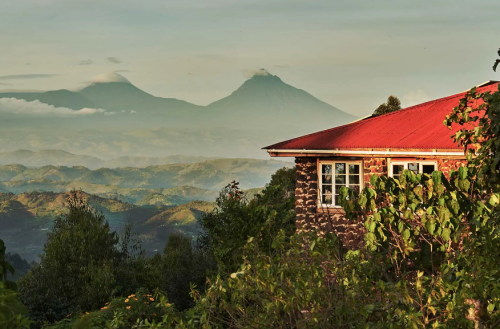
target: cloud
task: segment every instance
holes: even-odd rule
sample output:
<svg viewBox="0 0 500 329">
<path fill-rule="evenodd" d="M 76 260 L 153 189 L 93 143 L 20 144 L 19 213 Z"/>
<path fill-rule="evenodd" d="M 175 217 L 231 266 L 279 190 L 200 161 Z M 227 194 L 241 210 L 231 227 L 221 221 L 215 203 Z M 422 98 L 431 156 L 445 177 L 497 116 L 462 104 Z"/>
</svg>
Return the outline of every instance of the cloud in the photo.
<svg viewBox="0 0 500 329">
<path fill-rule="evenodd" d="M 262 68 L 261 69 L 245 70 L 244 69 L 243 74 L 245 78 L 251 78 L 255 76 L 267 76 L 271 75 L 266 69 Z"/>
<path fill-rule="evenodd" d="M 402 102 L 403 107 L 408 107 L 422 103 L 423 103 L 429 100 L 429 97 L 425 91 L 421 90 L 417 90 L 415 91 L 411 91 L 403 95 Z"/>
<path fill-rule="evenodd" d="M 290 67 L 288 65 L 274 65 L 274 67 L 279 68 L 283 68 L 281 69 L 288 68 Z"/>
<path fill-rule="evenodd" d="M 121 75 L 118 74 L 114 72 L 110 72 L 112 73 L 101 74 L 96 76 L 92 78 L 91 83 L 101 83 L 120 82 L 129 83 L 131 82 Z"/>
<path fill-rule="evenodd" d="M 0 80 L 8 80 L 27 79 L 32 79 L 49 78 L 57 76 L 59 76 L 59 74 L 23 74 L 21 75 L 8 75 L 0 76 Z"/>
<path fill-rule="evenodd" d="M 115 112 L 104 112 L 104 115 L 114 115 L 117 113 Z"/>
<path fill-rule="evenodd" d="M 107 57 L 106 59 L 110 62 L 115 64 L 119 64 L 121 63 L 121 59 L 120 61 L 117 57 Z"/>
<path fill-rule="evenodd" d="M 90 65 L 94 62 L 90 59 L 86 59 L 88 60 L 83 60 L 78 63 L 77 65 Z"/>
<path fill-rule="evenodd" d="M 137 111 L 133 110 L 131 110 L 130 113 L 133 114 L 137 113 Z"/>
<path fill-rule="evenodd" d="M 67 117 L 71 117 L 86 116 L 101 113 L 107 114 L 113 112 L 107 112 L 103 109 L 85 108 L 76 111 L 65 107 L 55 107 L 41 102 L 37 100 L 29 102 L 20 99 L 12 98 L 2 98 L 0 101 L 0 113 L 28 116 L 44 116 Z"/>
<path fill-rule="evenodd" d="M 128 70 L 123 69 L 121 70 L 117 70 L 113 71 L 116 73 L 125 72 L 131 72 Z"/>
<path fill-rule="evenodd" d="M 0 83 L 0 85 L 10 86 L 13 84 L 5 83 Z"/>
</svg>

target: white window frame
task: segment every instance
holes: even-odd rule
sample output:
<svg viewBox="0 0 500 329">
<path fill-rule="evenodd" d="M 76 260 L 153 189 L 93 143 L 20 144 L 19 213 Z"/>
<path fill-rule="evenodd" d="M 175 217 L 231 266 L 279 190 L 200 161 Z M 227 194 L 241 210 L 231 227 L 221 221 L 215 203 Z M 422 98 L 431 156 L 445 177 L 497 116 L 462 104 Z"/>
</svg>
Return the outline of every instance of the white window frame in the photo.
<svg viewBox="0 0 500 329">
<path fill-rule="evenodd" d="M 318 163 L 317 173 L 318 171 L 318 206 L 323 208 L 343 208 L 339 205 L 335 205 L 335 185 L 341 185 L 339 184 L 335 184 L 335 164 L 340 163 L 346 163 L 346 187 L 349 187 L 349 165 L 356 164 L 354 165 L 359 165 L 359 184 L 354 184 L 360 187 L 360 192 L 363 188 L 364 184 L 364 172 L 363 161 L 359 160 L 351 160 L 347 161 L 341 160 L 330 160 L 332 161 L 324 160 L 320 160 Z M 332 165 L 332 204 L 323 204 L 322 200 L 323 180 L 322 165 Z"/>
<path fill-rule="evenodd" d="M 402 165 L 404 166 L 404 170 L 408 170 L 408 164 L 411 163 L 418 163 L 419 165 L 419 172 L 417 173 L 422 174 L 423 172 L 423 165 L 434 165 L 434 171 L 438 170 L 438 165 L 437 160 L 410 160 L 406 161 L 390 161 L 388 171 L 389 177 L 393 177 L 393 165 Z"/>
</svg>

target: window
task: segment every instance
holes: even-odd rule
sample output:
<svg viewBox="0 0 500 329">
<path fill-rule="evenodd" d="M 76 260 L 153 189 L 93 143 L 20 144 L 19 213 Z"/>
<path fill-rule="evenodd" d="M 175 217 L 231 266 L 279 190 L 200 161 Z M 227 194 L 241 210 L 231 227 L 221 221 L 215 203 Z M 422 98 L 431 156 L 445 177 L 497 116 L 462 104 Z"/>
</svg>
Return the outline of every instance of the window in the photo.
<svg viewBox="0 0 500 329">
<path fill-rule="evenodd" d="M 422 173 L 426 174 L 430 174 L 437 169 L 437 162 L 433 161 L 423 161 L 417 162 L 418 161 L 413 162 L 392 162 L 390 167 L 389 176 L 399 180 L 399 176 L 403 173 L 404 170 L 410 170 L 417 174 Z"/>
<path fill-rule="evenodd" d="M 324 206 L 340 206 L 339 197 L 341 187 L 344 186 L 359 192 L 361 188 L 361 162 L 320 162 L 320 203 Z"/>
</svg>

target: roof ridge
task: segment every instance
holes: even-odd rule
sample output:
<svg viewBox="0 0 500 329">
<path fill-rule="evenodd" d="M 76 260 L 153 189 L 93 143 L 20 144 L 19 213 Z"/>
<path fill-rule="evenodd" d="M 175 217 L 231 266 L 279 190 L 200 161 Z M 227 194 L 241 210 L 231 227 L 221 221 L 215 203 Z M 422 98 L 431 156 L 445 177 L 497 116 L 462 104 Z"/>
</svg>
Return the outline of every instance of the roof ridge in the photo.
<svg viewBox="0 0 500 329">
<path fill-rule="evenodd" d="M 326 129 L 312 133 L 300 136 L 283 141 L 267 146 L 261 149 L 266 149 L 272 146 L 285 143 L 294 140 L 298 138 L 304 138 L 309 137 L 336 129 L 341 128 L 352 126 L 363 123 L 370 120 L 384 116 L 388 116 L 392 114 L 396 114 L 405 111 L 418 107 L 439 101 L 450 99 L 456 97 L 461 94 L 465 94 L 467 92 L 463 92 L 457 94 L 436 99 L 422 103 L 417 104 L 412 106 L 388 113 L 376 116 L 368 117 L 363 119 L 363 118 L 354 121 L 347 124 Z"/>
</svg>

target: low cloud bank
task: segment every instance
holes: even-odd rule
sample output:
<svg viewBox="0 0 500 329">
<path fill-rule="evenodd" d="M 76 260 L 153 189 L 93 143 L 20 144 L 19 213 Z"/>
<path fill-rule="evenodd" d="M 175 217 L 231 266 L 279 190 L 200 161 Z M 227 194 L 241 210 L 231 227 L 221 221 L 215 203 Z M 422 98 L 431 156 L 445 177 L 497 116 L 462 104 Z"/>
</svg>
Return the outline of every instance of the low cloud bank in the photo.
<svg viewBox="0 0 500 329">
<path fill-rule="evenodd" d="M 24 100 L 13 98 L 2 98 L 0 101 L 0 114 L 11 114 L 27 116 L 45 116 L 68 117 L 73 117 L 93 115 L 101 113 L 107 114 L 106 110 L 102 109 L 84 108 L 76 111 L 65 107 L 55 107 L 41 102 L 37 100 L 29 102 Z"/>
</svg>

